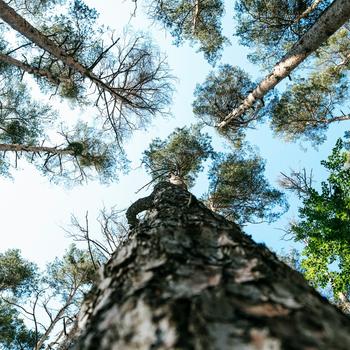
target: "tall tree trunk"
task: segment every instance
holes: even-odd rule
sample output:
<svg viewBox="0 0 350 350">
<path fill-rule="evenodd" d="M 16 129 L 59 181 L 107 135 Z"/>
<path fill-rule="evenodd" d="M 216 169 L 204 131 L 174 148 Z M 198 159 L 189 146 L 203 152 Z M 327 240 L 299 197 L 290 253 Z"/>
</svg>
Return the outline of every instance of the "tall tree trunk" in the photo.
<svg viewBox="0 0 350 350">
<path fill-rule="evenodd" d="M 18 60 L 8 55 L 0 53 L 0 61 L 6 64 L 13 65 L 26 72 L 29 74 L 32 74 L 36 76 L 45 78 L 53 84 L 55 85 L 59 85 L 62 81 L 59 77 L 54 76 L 50 71 L 31 66 L 28 64 Z"/>
<path fill-rule="evenodd" d="M 204 350 L 261 349 L 328 349 L 350 349 L 350 320 L 311 288 L 300 274 L 281 262 L 264 245 L 255 243 L 233 223 L 212 212 L 183 188 L 167 183 L 155 185 L 155 190 L 148 198 L 149 207 L 144 220 L 136 224 L 130 232 L 128 240 L 117 249 L 101 274 L 101 280 L 83 305 L 74 339 L 72 334 L 70 340 L 76 345 L 64 347 L 77 350 L 102 350 L 121 349 L 125 350 L 172 349 Z"/>
<path fill-rule="evenodd" d="M 198 24 L 199 20 L 200 8 L 199 1 L 201 0 L 194 0 L 193 18 L 193 34 L 196 34 Z"/>
<path fill-rule="evenodd" d="M 132 102 L 117 92 L 115 88 L 102 80 L 99 77 L 86 67 L 85 67 L 73 57 L 67 54 L 66 52 L 50 39 L 34 27 L 9 6 L 2 0 L 0 0 L 0 18 L 14 29 L 39 47 L 48 52 L 74 71 L 78 73 L 82 76 L 91 80 L 98 88 L 109 92 L 113 96 L 122 102 L 132 105 Z"/>
<path fill-rule="evenodd" d="M 39 153 L 45 153 L 55 155 L 75 155 L 75 153 L 74 149 L 70 148 L 44 147 L 46 146 L 34 146 L 18 144 L 0 144 L 0 152 L 18 152 Z"/>
<path fill-rule="evenodd" d="M 310 29 L 309 29 L 280 62 L 276 65 L 271 73 L 263 79 L 260 83 L 245 99 L 240 106 L 228 114 L 223 121 L 218 124 L 218 128 L 224 128 L 230 125 L 230 122 L 238 118 L 252 108 L 257 100 L 262 100 L 264 96 L 276 86 L 279 82 L 285 78 L 301 63 L 347 21 L 350 19 L 350 0 L 335 0 L 323 13 Z"/>
</svg>

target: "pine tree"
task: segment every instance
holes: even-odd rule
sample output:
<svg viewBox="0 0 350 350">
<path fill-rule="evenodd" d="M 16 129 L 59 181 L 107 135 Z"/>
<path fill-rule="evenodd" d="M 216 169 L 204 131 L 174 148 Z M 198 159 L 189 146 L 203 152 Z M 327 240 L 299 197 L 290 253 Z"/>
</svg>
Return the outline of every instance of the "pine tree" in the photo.
<svg viewBox="0 0 350 350">
<path fill-rule="evenodd" d="M 195 179 L 202 170 L 205 161 L 212 160 L 208 174 L 209 183 L 207 192 L 203 195 L 202 199 L 214 212 L 219 213 L 239 224 L 254 223 L 265 221 L 271 222 L 275 220 L 286 211 L 287 205 L 283 193 L 271 187 L 264 175 L 265 163 L 254 151 L 247 146 L 245 150 L 241 149 L 225 153 L 216 153 L 211 146 L 209 135 L 201 133 L 198 125 L 190 128 L 178 128 L 163 141 L 158 138 L 152 141 L 148 149 L 144 152 L 143 163 L 152 177 L 152 181 L 160 182 L 169 181 L 174 184 L 181 185 L 186 188 L 193 187 Z"/>
<path fill-rule="evenodd" d="M 218 124 L 218 128 L 225 128 L 232 124 L 232 128 L 236 129 L 236 120 L 239 121 L 242 115 L 252 109 L 257 101 L 262 101 L 266 94 L 272 90 L 279 82 L 285 78 L 311 54 L 317 50 L 329 37 L 346 23 L 350 17 L 350 5 L 348 1 L 342 0 L 336 0 L 325 10 L 313 24 L 291 48 L 283 58 L 276 64 L 271 73 L 266 76 L 244 99 L 238 107 L 234 109 Z"/>
<path fill-rule="evenodd" d="M 349 83 L 347 75 L 350 67 L 350 41 L 349 30 L 344 27 L 334 34 L 318 52 L 317 57 L 314 61 L 313 65 L 318 68 L 318 73 L 311 71 L 307 77 L 296 77 L 292 84 L 288 84 L 285 92 L 275 98 L 270 105 L 267 113 L 271 115 L 271 126 L 275 133 L 280 136 L 289 141 L 294 141 L 300 139 L 304 139 L 312 141 L 316 145 L 324 141 L 326 137 L 325 133 L 330 124 L 350 119 L 349 113 L 346 109 L 346 102 L 349 91 Z M 339 111 L 339 106 L 343 106 Z"/>
<path fill-rule="evenodd" d="M 90 103 L 96 106 L 105 123 L 109 125 L 120 140 L 127 134 L 126 130 L 130 131 L 145 124 L 151 116 L 162 111 L 169 102 L 172 90 L 170 82 L 171 78 L 164 60 L 147 38 L 137 35 L 127 40 L 123 38 L 114 38 L 111 32 L 111 44 L 101 41 L 101 36 L 108 34 L 95 30 L 97 16 L 96 11 L 87 7 L 82 1 L 75 0 L 68 9 L 67 15 L 54 16 L 52 20 L 39 25 L 39 29 L 35 27 L 5 2 L 0 0 L 0 17 L 3 21 L 26 39 L 25 44 L 14 48 L 9 48 L 2 56 L 2 62 L 13 64 L 18 68 L 28 73 L 34 74 L 43 82 L 47 81 L 58 88 L 60 95 L 75 99 L 84 99 L 85 104 L 88 92 L 93 93 L 93 98 Z M 13 53 L 31 56 L 30 62 L 21 63 L 16 57 L 5 59 L 9 54 Z"/>
<path fill-rule="evenodd" d="M 198 51 L 202 52 L 207 60 L 213 64 L 220 58 L 222 49 L 229 41 L 223 36 L 222 31 L 221 19 L 224 13 L 224 5 L 222 0 L 173 0 L 169 1 L 159 0 L 148 0 L 148 13 L 151 18 L 156 20 L 163 24 L 170 32 L 175 39 L 175 44 L 178 45 L 187 39 L 193 45 L 199 46 Z"/>
<path fill-rule="evenodd" d="M 1 312 L 0 321 L 0 348 L 8 350 L 17 349 L 33 349 L 37 350 L 56 347 L 58 343 L 62 339 L 73 323 L 83 298 L 95 280 L 96 270 L 91 261 L 88 252 L 79 249 L 72 245 L 61 259 L 57 258 L 48 265 L 45 271 L 41 271 L 34 264 L 23 259 L 18 250 L 9 250 L 0 255 L 0 308 Z"/>
<path fill-rule="evenodd" d="M 99 284 L 90 294 L 81 311 L 76 329 L 69 335 L 63 348 L 68 349 L 73 343 L 76 350 L 123 348 L 128 349 L 149 349 L 156 348 L 179 349 L 216 349 L 251 348 L 298 349 L 306 347 L 321 349 L 347 349 L 350 343 L 348 318 L 333 306 L 329 304 L 308 285 L 301 275 L 279 261 L 266 247 L 256 244 L 234 224 L 213 213 L 182 187 L 163 182 L 155 186 L 155 190 L 149 198 L 149 208 L 145 218 L 131 230 L 127 241 L 119 247 L 105 267 Z"/>
<path fill-rule="evenodd" d="M 265 163 L 258 155 L 253 152 L 246 152 L 242 149 L 226 154 L 218 154 L 211 167 L 208 175 L 210 182 L 208 197 L 208 201 L 210 209 L 239 224 L 266 222 L 272 222 L 278 219 L 288 208 L 283 192 L 271 187 L 264 175 Z"/>
<path fill-rule="evenodd" d="M 128 163 L 123 150 L 123 142 L 133 131 L 147 125 L 151 116 L 163 110 L 170 100 L 172 89 L 166 63 L 149 39 L 141 35 L 116 38 L 111 34 L 110 44 L 104 39 L 108 32 L 102 28 L 96 30 L 98 13 L 88 7 L 81 1 L 35 1 L 28 5 L 26 1 L 17 0 L 10 3 L 0 2 L 2 25 L 0 29 L 4 35 L 0 42 L 1 113 L 0 118 L 0 151 L 3 156 L 0 161 L 1 174 L 11 175 L 11 167 L 17 167 L 18 158 L 24 157 L 55 181 L 79 182 L 97 175 L 104 182 L 115 180 L 119 171 L 125 171 Z M 45 96 L 57 95 L 73 103 L 77 102 L 84 107 L 94 105 L 98 110 L 95 120 L 89 123 L 79 121 L 75 127 L 66 127 L 59 122 L 58 114 L 51 110 L 47 105 L 36 102 L 26 87 L 27 81 L 22 81 L 30 76 L 34 77 Z M 19 33 L 17 41 L 8 42 L 8 33 L 13 33 L 11 26 Z M 52 128 L 57 128 L 57 134 L 52 138 Z"/>
<path fill-rule="evenodd" d="M 266 68 L 277 63 L 300 38 L 317 20 L 322 13 L 330 4 L 331 0 L 270 0 L 266 1 L 256 0 L 238 0 L 235 5 L 235 34 L 238 38 L 241 44 L 252 49 L 254 52 L 248 55 L 252 62 L 257 63 L 262 63 Z"/>
</svg>

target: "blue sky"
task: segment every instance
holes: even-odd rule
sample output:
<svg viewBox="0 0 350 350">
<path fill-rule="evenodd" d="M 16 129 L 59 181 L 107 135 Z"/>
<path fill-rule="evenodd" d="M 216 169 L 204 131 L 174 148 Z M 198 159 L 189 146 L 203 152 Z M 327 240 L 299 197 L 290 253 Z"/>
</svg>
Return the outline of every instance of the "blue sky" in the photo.
<svg viewBox="0 0 350 350">
<path fill-rule="evenodd" d="M 42 265 L 55 257 L 61 255 L 70 242 L 61 227 L 68 225 L 72 213 L 82 218 L 88 210 L 92 229 L 99 229 L 93 223 L 101 208 L 115 206 L 120 209 L 125 209 L 139 197 L 146 195 L 146 192 L 134 193 L 148 181 L 144 171 L 139 166 L 142 152 L 154 137 L 166 137 L 177 126 L 189 125 L 195 122 L 192 113 L 193 92 L 197 83 L 201 83 L 212 68 L 196 50 L 186 44 L 180 47 L 173 46 L 171 36 L 155 24 L 150 23 L 142 14 L 143 10 L 140 2 L 136 18 L 130 18 L 134 3 L 130 0 L 121 1 L 109 0 L 87 0 L 87 4 L 97 9 L 100 14 L 100 22 L 120 32 L 128 23 L 135 29 L 150 32 L 162 51 L 166 53 L 172 73 L 177 77 L 176 91 L 171 109 L 173 117 L 154 119 L 149 130 L 135 133 L 134 137 L 127 142 L 126 150 L 132 162 L 130 174 L 120 178 L 119 182 L 107 186 L 94 182 L 69 189 L 50 183 L 30 165 L 20 164 L 21 170 L 14 173 L 14 180 L 0 179 L 0 192 L 3 199 L 0 205 L 2 219 L 1 232 L 1 251 L 11 248 L 20 248 L 25 257 Z M 259 127 L 248 134 L 248 140 L 259 148 L 261 156 L 266 159 L 266 173 L 272 184 L 276 185 L 276 180 L 281 171 L 286 172 L 290 169 L 313 168 L 317 179 L 325 178 L 325 173 L 319 165 L 321 160 L 326 158 L 337 140 L 350 125 L 344 122 L 330 127 L 327 140 L 317 151 L 308 144 L 302 144 L 306 151 L 296 144 L 285 143 L 273 137 L 267 125 Z M 290 196 L 291 209 L 281 220 L 270 225 L 251 225 L 246 228 L 246 232 L 252 235 L 255 240 L 266 243 L 270 247 L 278 251 L 283 247 L 287 250 L 291 243 L 280 240 L 283 232 L 279 230 L 287 225 L 289 218 L 296 218 L 296 199 Z M 221 62 L 241 66 L 256 79 L 263 76 L 259 69 L 246 60 L 247 50 L 237 45 L 233 36 L 232 1 L 228 1 L 226 8 L 226 15 L 224 21 L 224 31 L 233 44 L 225 49 Z M 194 189 L 194 194 L 200 194 L 207 189 L 204 175 Z M 215 131 L 211 130 L 215 147 L 222 148 L 224 141 L 216 136 Z M 67 107 L 56 106 L 63 109 L 68 116 Z"/>
</svg>

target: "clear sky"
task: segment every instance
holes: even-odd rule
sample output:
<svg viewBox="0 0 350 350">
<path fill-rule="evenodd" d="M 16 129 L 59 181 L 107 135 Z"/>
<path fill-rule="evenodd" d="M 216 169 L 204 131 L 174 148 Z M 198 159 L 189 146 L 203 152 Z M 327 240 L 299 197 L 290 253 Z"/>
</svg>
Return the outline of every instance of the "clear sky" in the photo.
<svg viewBox="0 0 350 350">
<path fill-rule="evenodd" d="M 61 256 L 71 241 L 66 236 L 61 226 L 67 227 L 72 213 L 82 218 L 88 210 L 91 224 L 101 208 L 115 206 L 120 209 L 126 208 L 139 197 L 146 195 L 146 192 L 134 193 L 148 181 L 144 171 L 139 168 L 141 154 L 153 137 L 166 137 L 177 126 L 189 125 L 195 121 L 192 115 L 193 92 L 196 84 L 203 82 L 211 67 L 200 54 L 186 44 L 180 47 L 172 46 L 172 37 L 159 27 L 151 23 L 142 15 L 143 10 L 140 2 L 136 18 L 129 18 L 135 4 L 130 0 L 121 1 L 109 0 L 87 0 L 87 4 L 97 9 L 100 14 L 100 21 L 122 34 L 122 28 L 129 23 L 135 29 L 151 33 L 156 42 L 167 56 L 173 74 L 178 78 L 172 108 L 173 118 L 156 118 L 147 132 L 137 132 L 126 147 L 129 158 L 132 162 L 130 173 L 126 176 L 121 176 L 119 182 L 107 186 L 94 182 L 69 189 L 50 183 L 30 165 L 20 163 L 20 170 L 14 173 L 14 180 L 0 179 L 0 191 L 2 199 L 0 203 L 1 223 L 1 251 L 11 248 L 20 248 L 25 257 L 42 265 L 57 256 Z M 266 175 L 274 185 L 280 171 L 286 172 L 290 169 L 313 168 L 317 179 L 321 179 L 326 175 L 318 163 L 327 157 L 337 138 L 343 135 L 343 131 L 349 129 L 350 123 L 344 123 L 330 127 L 327 142 L 320 147 L 318 151 L 305 144 L 307 151 L 295 144 L 288 144 L 274 138 L 266 125 L 250 132 L 248 140 L 259 148 L 262 156 L 267 160 Z M 263 242 L 278 251 L 284 246 L 287 250 L 291 242 L 281 241 L 282 231 L 289 219 L 296 216 L 296 200 L 290 196 L 292 206 L 290 211 L 279 221 L 270 225 L 250 225 L 245 229 L 256 241 Z M 254 78 L 263 77 L 262 73 L 245 59 L 248 50 L 237 45 L 233 37 L 232 1 L 227 1 L 224 23 L 225 34 L 232 40 L 233 45 L 225 49 L 221 62 L 240 66 L 250 72 Z M 194 194 L 200 194 L 206 190 L 207 184 L 203 175 L 194 190 Z M 224 141 L 215 136 L 215 131 L 210 131 L 214 138 L 214 146 L 221 148 Z"/>
</svg>

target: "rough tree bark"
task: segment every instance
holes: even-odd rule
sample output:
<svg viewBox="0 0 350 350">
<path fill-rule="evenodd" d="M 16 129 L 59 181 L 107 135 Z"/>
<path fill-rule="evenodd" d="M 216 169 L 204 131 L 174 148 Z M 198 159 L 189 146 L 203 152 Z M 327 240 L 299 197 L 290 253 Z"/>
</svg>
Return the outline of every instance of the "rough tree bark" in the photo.
<svg viewBox="0 0 350 350">
<path fill-rule="evenodd" d="M 228 114 L 223 121 L 216 126 L 221 129 L 229 126 L 231 121 L 238 118 L 254 106 L 255 102 L 260 100 L 282 80 L 287 77 L 290 73 L 335 32 L 350 18 L 350 0 L 335 0 L 323 13 L 315 23 L 302 37 L 285 56 L 274 68 L 272 72 L 263 79 L 260 83 L 244 100 L 241 105 Z"/>
<path fill-rule="evenodd" d="M 128 240 L 118 248 L 103 270 L 99 284 L 91 292 L 82 309 L 75 332 L 69 338 L 71 345 L 64 345 L 65 349 L 85 350 L 138 349 L 184 349 L 189 350 L 276 349 L 350 349 L 350 320 L 311 288 L 300 274 L 281 262 L 263 245 L 255 243 L 233 223 L 212 212 L 183 188 L 166 182 L 155 186 L 145 218 L 136 224 L 129 234 Z"/>
</svg>

